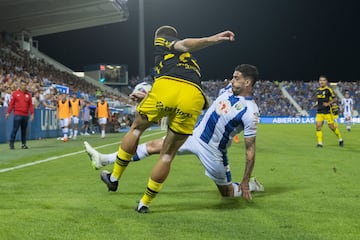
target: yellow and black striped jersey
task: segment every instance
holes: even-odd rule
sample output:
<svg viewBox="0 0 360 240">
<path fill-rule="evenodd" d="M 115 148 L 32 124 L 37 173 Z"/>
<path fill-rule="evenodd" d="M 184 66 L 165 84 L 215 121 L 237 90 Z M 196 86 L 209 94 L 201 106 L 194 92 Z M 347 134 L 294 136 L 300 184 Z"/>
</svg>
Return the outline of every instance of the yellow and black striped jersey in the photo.
<svg viewBox="0 0 360 240">
<path fill-rule="evenodd" d="M 327 87 L 321 87 L 317 89 L 316 94 L 318 104 L 317 107 L 317 113 L 327 114 L 331 113 L 330 106 L 324 106 L 323 103 L 328 102 L 330 102 L 334 97 L 335 99 L 335 95 L 333 91 L 330 87 L 326 86 Z"/>
<path fill-rule="evenodd" d="M 176 51 L 173 47 L 178 39 L 171 37 L 160 37 L 155 39 L 154 43 L 155 51 L 154 50 L 155 58 L 155 79 L 164 76 L 168 76 L 173 77 L 177 79 L 191 82 L 195 84 L 201 89 L 201 78 L 200 67 L 195 59 L 190 52 L 180 52 Z"/>
</svg>

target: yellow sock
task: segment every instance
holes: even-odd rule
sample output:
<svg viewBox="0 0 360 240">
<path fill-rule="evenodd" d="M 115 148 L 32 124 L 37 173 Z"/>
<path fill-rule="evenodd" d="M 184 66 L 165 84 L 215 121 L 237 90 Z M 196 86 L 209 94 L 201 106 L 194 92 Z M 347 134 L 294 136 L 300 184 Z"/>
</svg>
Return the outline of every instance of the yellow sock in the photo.
<svg viewBox="0 0 360 240">
<path fill-rule="evenodd" d="M 149 177 L 148 185 L 146 190 L 142 198 L 141 197 L 141 202 L 146 205 L 149 205 L 156 196 L 159 191 L 161 190 L 163 183 L 159 183 L 154 181 L 150 178 Z"/>
<path fill-rule="evenodd" d="M 318 144 L 322 144 L 323 136 L 321 129 L 320 131 L 316 131 L 317 141 Z"/>
<path fill-rule="evenodd" d="M 115 161 L 113 170 L 112 174 L 116 179 L 120 179 L 121 176 L 125 170 L 131 160 L 132 156 L 132 154 L 130 154 L 121 149 L 121 147 L 120 146 L 118 153 L 116 161 Z"/>
<path fill-rule="evenodd" d="M 335 128 L 334 132 L 336 136 L 337 136 L 339 140 L 343 138 L 342 137 L 340 132 L 338 128 Z"/>
</svg>

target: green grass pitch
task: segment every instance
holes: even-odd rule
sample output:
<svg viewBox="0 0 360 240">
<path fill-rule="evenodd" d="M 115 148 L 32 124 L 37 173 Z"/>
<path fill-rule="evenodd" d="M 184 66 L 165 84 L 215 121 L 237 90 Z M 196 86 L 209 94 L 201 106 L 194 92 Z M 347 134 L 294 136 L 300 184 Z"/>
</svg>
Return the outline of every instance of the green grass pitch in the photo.
<svg viewBox="0 0 360 240">
<path fill-rule="evenodd" d="M 99 172 L 92 169 L 88 158 L 83 149 L 83 141 L 86 140 L 100 151 L 106 153 L 114 152 L 118 147 L 122 134 L 109 134 L 103 140 L 97 135 L 82 138 L 64 143 L 55 139 L 28 141 L 30 149 L 26 150 L 19 149 L 20 143 L 16 143 L 17 150 L 8 150 L 8 144 L 0 144 L 0 240 L 53 239 L 109 239 L 183 239 L 187 240 L 206 239 L 267 239 L 336 240 L 359 239 L 360 233 L 359 213 L 360 209 L 360 173 L 360 126 L 355 125 L 351 132 L 346 132 L 344 125 L 339 126 L 346 144 L 344 148 L 339 147 L 335 135 L 324 125 L 324 148 L 316 148 L 315 125 L 259 125 L 257 140 L 257 150 L 254 174 L 265 187 L 265 193 L 253 193 L 253 202 L 247 202 L 242 199 L 227 199 L 221 198 L 214 183 L 204 175 L 204 170 L 194 155 L 177 156 L 173 164 L 172 169 L 163 189 L 151 205 L 151 213 L 143 215 L 135 212 L 136 201 L 141 197 L 145 189 L 150 172 L 157 158 L 153 156 L 143 161 L 130 164 L 122 178 L 117 192 L 107 192 L 105 185 L 100 181 Z M 238 181 L 242 177 L 244 165 L 244 151 L 243 140 L 237 144 L 233 144 L 229 150 L 229 156 L 233 179 Z M 154 130 L 145 132 L 141 141 L 145 141 L 163 136 L 164 132 Z M 113 169 L 110 165 L 106 169 Z"/>
</svg>

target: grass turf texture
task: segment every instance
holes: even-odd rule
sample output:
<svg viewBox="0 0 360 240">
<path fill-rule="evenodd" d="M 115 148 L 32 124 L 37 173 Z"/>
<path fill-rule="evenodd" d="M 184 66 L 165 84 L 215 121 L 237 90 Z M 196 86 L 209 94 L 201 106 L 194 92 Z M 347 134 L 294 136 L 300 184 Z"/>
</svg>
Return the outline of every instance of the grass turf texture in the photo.
<svg viewBox="0 0 360 240">
<path fill-rule="evenodd" d="M 100 151 L 107 153 L 113 152 L 117 149 L 119 140 L 122 134 L 110 134 L 102 141 L 98 135 L 82 138 L 66 143 L 53 139 L 29 141 L 29 150 L 20 150 L 20 143 L 16 143 L 17 150 L 8 150 L 8 144 L 0 144 L 0 170 L 65 154 L 76 153 L 58 159 L 6 172 L 0 172 L 0 240 L 12 239 L 88 239 L 193 239 L 325 239 L 358 239 L 360 232 L 358 213 L 360 206 L 359 144 L 360 128 L 356 124 L 350 133 L 346 132 L 344 126 L 340 126 L 345 143 L 345 148 L 339 148 L 335 135 L 324 126 L 324 148 L 316 148 L 315 125 L 260 125 L 257 138 L 257 152 L 254 173 L 265 187 L 265 193 L 253 193 L 253 202 L 247 202 L 242 199 L 222 199 L 213 183 L 204 174 L 204 170 L 194 155 L 177 156 L 173 164 L 171 173 L 163 189 L 151 206 L 151 213 L 144 215 L 135 212 L 136 201 L 141 197 L 145 189 L 150 172 L 157 158 L 153 156 L 143 161 L 130 164 L 119 184 L 119 190 L 115 193 L 109 192 L 99 178 L 100 171 L 92 170 L 88 157 L 83 150 L 83 140 L 86 140 Z M 240 136 L 240 142 L 229 149 L 229 156 L 233 179 L 241 180 L 244 164 L 244 146 Z M 158 138 L 164 134 L 157 130 L 144 133 L 142 141 Z"/>
</svg>

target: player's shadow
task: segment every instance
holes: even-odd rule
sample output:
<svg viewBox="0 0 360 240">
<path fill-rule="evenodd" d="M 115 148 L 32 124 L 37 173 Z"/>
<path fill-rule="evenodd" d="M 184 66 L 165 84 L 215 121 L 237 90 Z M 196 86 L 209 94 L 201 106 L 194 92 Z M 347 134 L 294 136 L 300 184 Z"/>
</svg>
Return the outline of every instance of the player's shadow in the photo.
<svg viewBox="0 0 360 240">
<path fill-rule="evenodd" d="M 213 198 L 210 204 L 206 197 L 201 201 L 199 201 L 200 196 L 193 201 L 191 199 L 194 195 L 199 194 L 199 190 L 189 191 L 185 191 L 173 192 L 175 191 L 167 192 L 161 192 L 161 195 L 167 195 L 171 197 L 181 196 L 181 198 L 187 198 L 190 200 L 182 201 L 178 201 L 175 203 L 162 203 L 157 207 L 151 208 L 151 213 L 155 214 L 159 213 L 172 212 L 178 212 L 195 211 L 203 209 L 208 209 L 226 211 L 232 211 L 236 209 L 244 209 L 250 207 L 256 207 L 256 198 L 265 197 L 268 194 L 265 192 L 253 193 L 253 201 L 248 201 L 244 199 L 240 198 L 221 197 L 219 193 L 215 190 L 203 191 L 201 193 L 207 196 L 213 195 Z M 139 193 L 133 193 L 125 192 L 126 195 L 132 194 L 137 197 L 139 197 Z M 129 208 L 129 205 L 122 205 L 121 208 Z"/>
<path fill-rule="evenodd" d="M 262 198 L 273 195 L 285 194 L 291 191 L 295 190 L 294 187 L 276 186 L 271 186 L 266 188 L 264 192 L 252 192 L 253 199 L 252 201 L 248 201 L 240 197 L 239 198 L 221 197 L 216 189 L 213 190 L 201 191 L 201 195 L 213 196 L 213 200 L 211 204 L 206 200 L 205 196 L 203 201 L 198 201 L 199 197 L 201 199 L 200 192 L 197 190 L 177 191 L 161 192 L 161 195 L 168 195 L 170 198 L 175 197 L 187 198 L 190 200 L 183 201 L 179 201 L 175 203 L 161 203 L 158 208 L 153 207 L 156 209 L 151 208 L 151 213 L 178 212 L 190 211 L 194 211 L 202 209 L 209 209 L 225 211 L 232 211 L 236 209 L 254 208 L 258 207 L 256 199 Z M 114 194 L 118 194 L 133 195 L 135 199 L 139 198 L 139 192 L 128 192 L 116 193 Z M 125 204 L 120 206 L 123 208 L 132 208 L 132 205 Z M 197 199 L 193 201 L 190 199 L 195 197 Z M 218 198 L 218 201 L 214 200 Z M 195 196 L 198 194 L 200 196 Z"/>
</svg>

